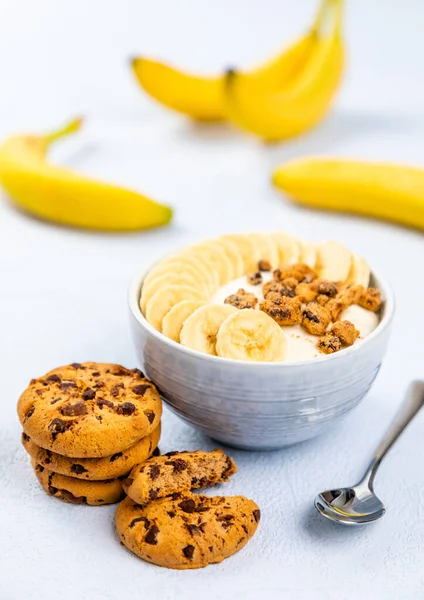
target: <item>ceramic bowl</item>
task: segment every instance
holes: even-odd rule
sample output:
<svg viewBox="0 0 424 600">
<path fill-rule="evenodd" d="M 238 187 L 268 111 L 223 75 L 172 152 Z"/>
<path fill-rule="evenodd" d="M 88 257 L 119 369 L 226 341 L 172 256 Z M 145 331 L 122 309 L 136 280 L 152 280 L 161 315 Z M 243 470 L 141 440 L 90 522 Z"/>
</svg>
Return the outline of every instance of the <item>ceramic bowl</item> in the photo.
<svg viewBox="0 0 424 600">
<path fill-rule="evenodd" d="M 138 358 L 147 377 L 155 383 L 168 407 L 190 424 L 208 436 L 226 445 L 249 450 L 274 450 L 310 439 L 336 426 L 339 421 L 363 399 L 376 377 L 388 344 L 394 311 L 393 294 L 387 282 L 374 271 L 370 283 L 381 290 L 384 301 L 379 325 L 368 337 L 337 353 L 302 362 L 258 363 L 228 359 L 203 354 L 185 347 L 163 336 L 146 321 L 139 308 L 140 291 L 148 270 L 134 277 L 129 292 L 132 334 Z"/>
</svg>

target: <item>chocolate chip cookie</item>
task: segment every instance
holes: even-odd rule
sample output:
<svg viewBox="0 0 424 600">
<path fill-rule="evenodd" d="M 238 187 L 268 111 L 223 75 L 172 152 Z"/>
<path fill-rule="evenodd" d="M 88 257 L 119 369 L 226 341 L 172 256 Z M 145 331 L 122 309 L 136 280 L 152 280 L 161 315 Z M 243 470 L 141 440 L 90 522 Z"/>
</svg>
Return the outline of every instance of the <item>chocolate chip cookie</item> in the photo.
<svg viewBox="0 0 424 600">
<path fill-rule="evenodd" d="M 125 496 L 120 479 L 111 479 L 103 481 L 85 481 L 55 473 L 38 464 L 33 459 L 32 464 L 38 480 L 46 493 L 67 503 L 80 504 L 85 504 L 97 506 L 119 502 Z"/>
<path fill-rule="evenodd" d="M 24 431 L 38 446 L 69 457 L 107 457 L 125 450 L 157 428 L 161 417 L 162 405 L 160 397 L 154 385 L 146 379 L 138 369 L 129 370 L 119 365 L 86 362 L 82 364 L 76 363 L 55 369 L 40 378 L 33 379 L 18 401 L 18 413 Z"/>
<path fill-rule="evenodd" d="M 192 452 L 172 452 L 156 458 L 152 458 L 141 464 L 134 467 L 127 478 L 123 483 L 124 491 L 135 501 L 144 504 L 172 493 L 188 491 L 193 488 L 203 488 L 218 483 L 227 481 L 237 470 L 236 466 L 232 459 L 224 453 L 220 448 L 211 452 L 206 452 L 199 450 Z"/>
<path fill-rule="evenodd" d="M 26 450 L 36 463 L 60 474 L 80 479 L 91 480 L 102 480 L 115 478 L 127 475 L 134 466 L 142 463 L 152 455 L 157 446 L 160 436 L 160 424 L 153 432 L 127 449 L 104 458 L 69 458 L 37 446 L 26 433 L 22 433 L 22 442 Z"/>
<path fill-rule="evenodd" d="M 128 497 L 118 506 L 115 519 L 117 532 L 123 544 L 142 559 L 160 566 L 176 569 L 192 569 L 204 567 L 211 563 L 218 563 L 241 549 L 255 533 L 260 519 L 260 510 L 254 502 L 242 496 L 228 497 L 210 497 L 189 493 L 187 494 L 175 494 L 152 502 L 144 506 L 139 505 Z"/>
</svg>

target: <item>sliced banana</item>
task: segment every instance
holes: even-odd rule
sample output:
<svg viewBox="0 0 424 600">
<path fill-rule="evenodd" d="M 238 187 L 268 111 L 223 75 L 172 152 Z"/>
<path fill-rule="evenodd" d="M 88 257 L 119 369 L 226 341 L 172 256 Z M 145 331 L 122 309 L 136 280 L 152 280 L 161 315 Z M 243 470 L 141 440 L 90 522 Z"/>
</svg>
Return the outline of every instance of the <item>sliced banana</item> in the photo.
<svg viewBox="0 0 424 600">
<path fill-rule="evenodd" d="M 223 285 L 236 278 L 235 271 L 231 261 L 222 247 L 215 240 L 211 240 L 188 247 L 187 252 L 191 253 L 202 260 L 206 268 L 217 272 L 220 285 Z"/>
<path fill-rule="evenodd" d="M 204 263 L 200 260 L 193 256 L 184 255 L 184 253 L 178 253 L 170 256 L 160 262 L 148 273 L 143 282 L 143 286 L 146 286 L 150 281 L 158 276 L 171 271 L 176 274 L 181 274 L 190 273 L 196 280 L 205 285 L 209 293 L 213 293 L 219 285 L 217 274 L 209 270 L 205 269 Z"/>
<path fill-rule="evenodd" d="M 241 254 L 236 244 L 230 240 L 218 238 L 215 243 L 222 247 L 226 254 L 230 259 L 232 263 L 234 271 L 234 278 L 238 278 L 244 275 L 244 262 Z"/>
<path fill-rule="evenodd" d="M 304 240 L 300 238 L 296 238 L 300 248 L 300 253 L 299 262 L 307 265 L 312 268 L 315 268 L 317 260 L 317 250 L 315 246 L 311 243 Z"/>
<path fill-rule="evenodd" d="M 251 233 L 247 235 L 248 239 L 252 242 L 256 249 L 256 252 L 259 256 L 259 260 L 268 260 L 271 264 L 272 269 L 278 268 L 279 264 L 279 251 L 277 246 L 272 236 L 259 233 Z"/>
<path fill-rule="evenodd" d="M 347 284 L 360 285 L 364 286 L 366 289 L 369 285 L 370 277 L 370 270 L 369 266 L 365 260 L 360 256 L 356 254 L 352 254 L 351 258 L 352 260 L 350 271 L 346 281 Z"/>
<path fill-rule="evenodd" d="M 153 327 L 159 331 L 162 331 L 162 323 L 165 316 L 173 306 L 184 300 L 194 300 L 203 301 L 204 297 L 202 293 L 196 288 L 185 285 L 171 285 L 167 287 L 159 290 L 148 300 L 146 305 L 145 316 L 147 320 Z"/>
<path fill-rule="evenodd" d="M 230 314 L 238 312 L 236 308 L 229 304 L 215 305 L 210 304 L 196 309 L 185 321 L 182 327 L 180 335 L 180 340 L 181 344 L 192 349 L 211 355 L 216 355 L 216 337 L 221 325 Z"/>
<path fill-rule="evenodd" d="M 328 241 L 318 245 L 317 264 L 318 275 L 323 279 L 335 282 L 339 281 L 344 282 L 347 278 L 350 272 L 352 261 L 351 253 L 348 249 L 339 243 L 334 241 Z"/>
<path fill-rule="evenodd" d="M 196 289 L 203 294 L 204 298 L 206 299 L 208 295 L 204 287 L 187 272 L 179 274 L 176 274 L 172 269 L 171 272 L 165 273 L 150 280 L 147 284 L 143 284 L 140 301 L 140 307 L 144 315 L 148 300 L 159 290 L 167 287 L 171 285 L 187 285 Z"/>
<path fill-rule="evenodd" d="M 164 316 L 162 323 L 162 333 L 167 337 L 176 342 L 180 342 L 180 336 L 181 330 L 186 319 L 198 308 L 204 305 L 204 302 L 192 300 L 183 300 L 171 308 L 171 310 Z"/>
<path fill-rule="evenodd" d="M 248 309 L 242 309 L 228 316 L 222 324 L 217 334 L 216 351 L 218 356 L 232 359 L 259 362 L 283 362 L 286 354 L 286 338 L 280 326 L 270 317 L 260 310 Z"/>
<path fill-rule="evenodd" d="M 249 239 L 247 235 L 243 234 L 226 234 L 218 238 L 233 242 L 237 247 L 244 263 L 244 274 L 258 270 L 258 263 L 261 257 L 260 257 L 255 245 Z"/>
<path fill-rule="evenodd" d="M 301 247 L 298 239 L 282 231 L 278 231 L 270 234 L 278 249 L 279 253 L 279 259 L 278 266 L 293 264 L 300 262 L 301 251 Z"/>
</svg>

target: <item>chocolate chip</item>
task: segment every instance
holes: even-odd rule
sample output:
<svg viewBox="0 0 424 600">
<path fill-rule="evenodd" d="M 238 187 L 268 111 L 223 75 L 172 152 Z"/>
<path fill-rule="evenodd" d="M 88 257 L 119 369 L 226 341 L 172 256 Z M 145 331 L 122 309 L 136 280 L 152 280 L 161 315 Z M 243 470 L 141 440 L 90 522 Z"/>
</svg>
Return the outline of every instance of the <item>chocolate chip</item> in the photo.
<svg viewBox="0 0 424 600">
<path fill-rule="evenodd" d="M 209 546 L 208 548 L 210 552 L 213 552 L 213 546 Z"/>
<path fill-rule="evenodd" d="M 131 370 L 134 375 L 136 375 L 141 378 L 144 378 L 144 374 L 143 373 L 140 369 L 136 368 L 135 368 Z"/>
<path fill-rule="evenodd" d="M 132 528 L 134 527 L 136 523 L 140 522 L 144 522 L 144 526 L 146 530 L 148 529 L 150 524 L 149 520 L 145 517 L 136 517 L 138 518 L 134 518 L 130 523 L 129 527 Z"/>
<path fill-rule="evenodd" d="M 60 492 L 61 499 L 62 498 L 68 502 L 75 504 L 86 504 L 88 499 L 84 496 L 77 497 L 67 490 L 63 489 L 59 489 L 61 490 L 56 490 Z"/>
<path fill-rule="evenodd" d="M 82 364 L 78 363 L 72 363 L 69 365 L 75 369 L 85 369 Z"/>
<path fill-rule="evenodd" d="M 131 387 L 132 391 L 135 395 L 142 396 L 145 394 L 146 390 L 150 389 L 150 385 L 149 385 L 142 384 Z"/>
<path fill-rule="evenodd" d="M 157 465 L 151 465 L 150 468 L 149 474 L 151 479 L 154 480 L 158 478 L 160 473 L 160 467 Z"/>
<path fill-rule="evenodd" d="M 253 516 L 256 522 L 259 522 L 261 515 L 261 513 L 259 509 L 255 509 L 253 512 Z"/>
<path fill-rule="evenodd" d="M 166 465 L 171 465 L 173 468 L 173 472 L 175 473 L 179 473 L 183 471 L 188 468 L 188 463 L 185 461 L 181 459 L 176 459 L 174 460 L 165 462 Z"/>
<path fill-rule="evenodd" d="M 122 481 L 122 485 L 126 488 L 130 487 L 133 484 L 134 480 L 133 478 L 127 478 Z"/>
<path fill-rule="evenodd" d="M 63 391 L 66 391 L 71 388 L 77 388 L 77 385 L 75 381 L 69 380 L 63 380 L 60 385 L 60 389 Z"/>
<path fill-rule="evenodd" d="M 32 406 L 27 412 L 24 419 L 25 421 L 30 418 L 33 414 L 35 410 L 35 406 Z"/>
<path fill-rule="evenodd" d="M 121 383 L 114 385 L 113 388 L 111 390 L 111 395 L 115 397 L 116 397 L 119 395 L 120 391 L 120 389 L 124 389 L 124 385 Z"/>
<path fill-rule="evenodd" d="M 109 460 L 111 462 L 113 462 L 122 456 L 124 454 L 121 452 L 119 452 L 112 455 Z"/>
<path fill-rule="evenodd" d="M 155 500 L 158 496 L 158 491 L 156 490 L 151 489 L 150 488 L 148 496 L 150 502 L 151 501 Z"/>
<path fill-rule="evenodd" d="M 248 533 L 248 529 L 247 529 L 246 525 L 242 524 L 242 528 L 246 534 Z"/>
<path fill-rule="evenodd" d="M 195 549 L 193 545 L 188 545 L 182 549 L 184 556 L 189 559 L 192 559 L 194 552 Z"/>
<path fill-rule="evenodd" d="M 175 511 L 167 511 L 167 515 L 168 514 L 170 518 L 174 518 L 176 515 Z"/>
<path fill-rule="evenodd" d="M 110 401 L 101 398 L 96 401 L 97 406 L 101 409 L 103 409 L 103 406 L 107 406 L 111 408 L 112 408 L 114 407 L 114 403 Z"/>
<path fill-rule="evenodd" d="M 131 375 L 131 371 L 125 368 L 120 365 L 119 364 L 115 370 L 111 372 L 112 375 L 117 376 L 127 376 Z"/>
<path fill-rule="evenodd" d="M 318 316 L 314 313 L 308 309 L 305 309 L 303 312 L 303 316 L 310 321 L 316 323 L 320 323 L 320 320 Z"/>
<path fill-rule="evenodd" d="M 47 377 L 45 381 L 48 382 L 55 382 L 60 383 L 61 381 L 61 379 L 57 374 L 53 374 L 48 377 Z"/>
<path fill-rule="evenodd" d="M 151 425 L 154 422 L 155 418 L 155 413 L 156 412 L 148 410 L 150 411 L 144 411 L 144 413 L 148 420 Z"/>
<path fill-rule="evenodd" d="M 28 385 L 34 385 L 37 381 L 37 380 L 33 378 L 33 379 L 30 380 L 30 384 Z"/>
<path fill-rule="evenodd" d="M 96 377 L 100 376 L 100 372 L 98 371 L 94 372 L 92 372 L 92 377 Z"/>
<path fill-rule="evenodd" d="M 198 481 L 198 487 L 203 488 L 207 487 L 209 483 L 209 481 L 207 477 L 205 476 Z"/>
<path fill-rule="evenodd" d="M 191 485 L 193 486 L 198 482 L 198 478 L 197 477 L 193 477 L 191 480 Z"/>
<path fill-rule="evenodd" d="M 96 390 L 95 390 L 92 388 L 88 388 L 84 391 L 83 396 L 83 398 L 85 401 L 94 399 L 96 395 Z"/>
<path fill-rule="evenodd" d="M 200 529 L 197 525 L 193 524 L 186 524 L 186 526 L 189 532 L 193 537 L 201 534 L 201 530 Z"/>
<path fill-rule="evenodd" d="M 168 458 L 179 454 L 182 452 L 175 451 L 171 451 L 164 454 L 166 455 L 163 455 L 168 457 Z"/>
<path fill-rule="evenodd" d="M 48 427 L 49 432 L 52 434 L 52 440 L 54 441 L 56 438 L 58 434 L 63 433 L 68 429 L 69 429 L 72 423 L 73 422 L 66 422 L 59 418 L 54 418 L 50 423 Z"/>
<path fill-rule="evenodd" d="M 102 423 L 102 417 L 98 415 L 97 414 L 95 418 L 101 423 Z"/>
<path fill-rule="evenodd" d="M 29 436 L 25 433 L 23 431 L 22 436 L 22 441 L 27 443 L 31 441 Z"/>
<path fill-rule="evenodd" d="M 191 513 L 195 512 L 196 506 L 195 501 L 192 499 L 186 499 L 179 503 L 178 505 L 183 511 L 187 513 Z"/>
<path fill-rule="evenodd" d="M 44 471 L 44 467 L 42 465 L 38 464 L 36 466 L 36 470 L 41 473 L 42 472 Z"/>
<path fill-rule="evenodd" d="M 84 403 L 84 402 L 81 401 L 74 404 L 69 404 L 62 408 L 61 413 L 62 415 L 67 416 L 79 416 L 87 414 L 87 409 Z"/>
<path fill-rule="evenodd" d="M 159 533 L 159 529 L 156 525 L 152 525 L 148 531 L 145 538 L 145 542 L 148 544 L 152 545 L 156 545 L 157 543 L 157 534 Z"/>
<path fill-rule="evenodd" d="M 72 463 L 71 470 L 72 472 L 79 475 L 85 472 L 87 472 L 89 471 L 80 464 L 74 463 L 73 465 Z"/>
<path fill-rule="evenodd" d="M 62 400 L 62 398 L 55 398 L 57 399 L 53 399 L 50 403 L 52 405 Z"/>
<path fill-rule="evenodd" d="M 48 486 L 48 490 L 51 495 L 55 495 L 58 491 L 58 488 L 54 487 L 50 485 Z"/>
<path fill-rule="evenodd" d="M 122 404 L 118 406 L 117 406 L 116 410 L 117 414 L 121 414 L 125 416 L 127 416 L 132 415 L 135 411 L 136 409 L 134 404 L 130 402 L 126 402 Z"/>
<path fill-rule="evenodd" d="M 36 389 L 35 392 L 38 396 L 41 396 L 42 395 L 44 390 L 42 389 Z"/>
<path fill-rule="evenodd" d="M 96 389 L 103 388 L 105 385 L 103 381 L 98 381 L 94 386 Z"/>
<path fill-rule="evenodd" d="M 160 451 L 159 447 L 156 447 L 152 454 L 152 457 L 155 457 L 160 456 Z"/>
<path fill-rule="evenodd" d="M 196 507 L 195 512 L 202 513 L 200 512 L 205 512 L 210 510 L 210 507 L 208 507 L 204 505 L 198 505 L 200 506 Z"/>
</svg>

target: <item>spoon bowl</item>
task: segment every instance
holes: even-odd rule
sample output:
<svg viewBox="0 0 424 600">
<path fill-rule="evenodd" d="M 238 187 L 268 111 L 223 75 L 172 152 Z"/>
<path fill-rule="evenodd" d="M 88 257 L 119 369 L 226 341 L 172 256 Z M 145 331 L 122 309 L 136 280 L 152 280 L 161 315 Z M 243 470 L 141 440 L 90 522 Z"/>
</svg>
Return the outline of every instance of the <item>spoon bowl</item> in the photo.
<svg viewBox="0 0 424 600">
<path fill-rule="evenodd" d="M 386 509 L 382 502 L 368 486 L 359 486 L 336 489 L 319 493 L 315 499 L 315 506 L 321 515 L 338 523 L 346 525 L 361 525 L 373 522 L 382 517 L 385 513 Z"/>
</svg>

